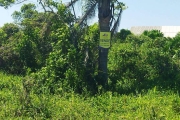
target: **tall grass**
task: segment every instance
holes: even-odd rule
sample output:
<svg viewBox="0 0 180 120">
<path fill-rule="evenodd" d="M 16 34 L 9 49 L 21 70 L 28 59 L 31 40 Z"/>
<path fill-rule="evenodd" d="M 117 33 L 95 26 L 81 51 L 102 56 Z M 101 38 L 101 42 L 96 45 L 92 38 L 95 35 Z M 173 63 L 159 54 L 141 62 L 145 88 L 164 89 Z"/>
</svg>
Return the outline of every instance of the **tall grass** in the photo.
<svg viewBox="0 0 180 120">
<path fill-rule="evenodd" d="M 180 101 L 179 94 L 171 91 L 161 91 L 156 90 L 156 87 L 152 89 L 147 92 L 125 95 L 121 95 L 110 92 L 108 92 L 101 94 L 87 97 L 72 93 L 65 93 L 57 95 L 41 94 L 35 94 L 31 92 L 29 96 L 28 101 L 24 92 L 21 77 L 9 75 L 7 75 L 1 72 L 0 75 L 0 119 L 68 119 L 74 120 L 77 119 L 79 120 L 84 119 L 107 119 L 112 120 L 116 119 L 135 120 L 156 120 L 154 119 L 163 120 L 180 120 Z"/>
<path fill-rule="evenodd" d="M 12 118 L 18 114 L 18 110 L 21 105 L 19 98 L 21 95 L 22 90 L 21 77 L 9 75 L 7 75 L 2 72 L 0 72 L 0 119 L 3 119 Z"/>
</svg>

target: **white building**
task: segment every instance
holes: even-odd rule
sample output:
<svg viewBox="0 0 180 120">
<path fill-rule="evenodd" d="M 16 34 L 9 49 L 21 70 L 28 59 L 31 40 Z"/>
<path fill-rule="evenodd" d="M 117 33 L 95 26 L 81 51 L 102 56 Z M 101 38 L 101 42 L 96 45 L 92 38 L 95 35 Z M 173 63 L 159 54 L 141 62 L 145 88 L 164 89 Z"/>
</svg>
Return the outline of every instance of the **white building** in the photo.
<svg viewBox="0 0 180 120">
<path fill-rule="evenodd" d="M 175 37 L 175 36 L 179 31 L 180 33 L 180 26 L 133 26 L 135 27 L 131 27 L 131 32 L 137 35 L 140 34 L 142 34 L 145 30 L 149 30 L 147 31 L 152 30 L 161 30 L 159 31 L 163 33 L 165 37 Z"/>
</svg>

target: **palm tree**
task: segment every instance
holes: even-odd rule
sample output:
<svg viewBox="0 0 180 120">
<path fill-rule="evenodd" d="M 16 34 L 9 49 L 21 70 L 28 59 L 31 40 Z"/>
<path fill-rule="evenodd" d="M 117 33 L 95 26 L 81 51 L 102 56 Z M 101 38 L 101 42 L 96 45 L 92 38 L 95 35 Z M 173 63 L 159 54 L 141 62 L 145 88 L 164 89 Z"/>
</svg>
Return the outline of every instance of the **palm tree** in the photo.
<svg viewBox="0 0 180 120">
<path fill-rule="evenodd" d="M 99 15 L 98 13 L 99 20 L 100 32 L 108 32 L 106 33 L 110 32 L 110 28 L 112 23 L 111 22 L 114 18 L 113 13 L 114 15 L 114 4 L 112 0 L 99 0 L 98 5 L 98 11 Z M 108 53 L 108 51 L 110 46 L 108 47 L 99 46 L 99 72 L 98 77 L 99 75 L 99 84 L 103 86 L 104 88 L 106 85 L 108 77 L 107 70 Z M 113 33 L 108 35 L 113 35 L 115 31 L 117 28 L 120 18 L 122 12 L 122 8 L 121 8 L 116 21 L 114 22 L 114 26 L 112 27 L 111 32 L 111 33 Z"/>
</svg>

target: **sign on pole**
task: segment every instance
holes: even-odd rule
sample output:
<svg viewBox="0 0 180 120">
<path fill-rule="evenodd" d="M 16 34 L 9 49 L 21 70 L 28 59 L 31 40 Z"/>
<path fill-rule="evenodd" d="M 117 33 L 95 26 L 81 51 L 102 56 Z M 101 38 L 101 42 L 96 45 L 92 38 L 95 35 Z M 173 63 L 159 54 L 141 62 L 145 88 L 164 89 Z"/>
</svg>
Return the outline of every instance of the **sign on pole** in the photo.
<svg viewBox="0 0 180 120">
<path fill-rule="evenodd" d="M 109 48 L 110 47 L 111 33 L 112 32 L 100 32 L 100 37 L 99 46 L 103 48 Z"/>
</svg>

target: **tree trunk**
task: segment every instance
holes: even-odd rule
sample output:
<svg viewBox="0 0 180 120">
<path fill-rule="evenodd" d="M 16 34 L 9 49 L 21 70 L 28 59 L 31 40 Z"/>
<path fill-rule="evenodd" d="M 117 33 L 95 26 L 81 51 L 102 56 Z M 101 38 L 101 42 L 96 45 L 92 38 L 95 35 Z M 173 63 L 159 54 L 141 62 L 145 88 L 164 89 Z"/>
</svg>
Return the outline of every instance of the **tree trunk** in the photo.
<svg viewBox="0 0 180 120">
<path fill-rule="evenodd" d="M 112 13 L 110 7 L 110 1 L 112 0 L 99 0 L 98 7 L 99 13 L 98 17 L 99 15 L 99 20 L 100 32 L 109 32 L 110 30 L 110 20 L 112 16 Z M 107 67 L 108 53 L 109 48 L 107 48 L 99 47 L 99 65 L 98 67 L 99 71 L 98 76 L 99 80 L 98 81 L 100 86 L 101 84 L 104 88 L 106 86 L 108 77 L 107 71 Z"/>
</svg>

